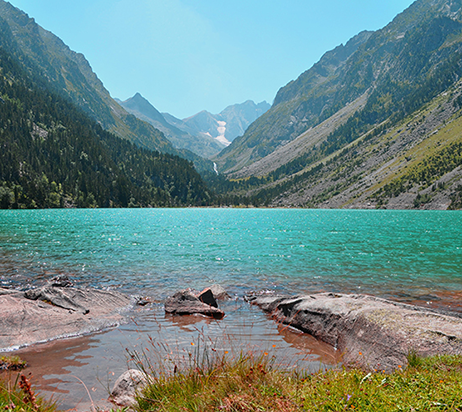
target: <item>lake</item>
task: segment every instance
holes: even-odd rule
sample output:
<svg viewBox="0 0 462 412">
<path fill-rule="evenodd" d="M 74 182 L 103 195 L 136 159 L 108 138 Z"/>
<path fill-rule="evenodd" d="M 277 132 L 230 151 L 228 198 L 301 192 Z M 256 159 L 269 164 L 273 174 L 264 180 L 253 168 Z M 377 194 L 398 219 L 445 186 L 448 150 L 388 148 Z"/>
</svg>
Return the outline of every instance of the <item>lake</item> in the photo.
<svg viewBox="0 0 462 412">
<path fill-rule="evenodd" d="M 151 297 L 155 301 L 149 307 L 134 309 L 130 315 L 133 320 L 117 329 L 88 337 L 29 348 L 23 354 L 28 357 L 41 390 L 46 394 L 63 394 L 65 406 L 88 404 L 88 396 L 79 379 L 93 389 L 95 398 L 105 398 L 104 386 L 110 386 L 119 372 L 126 370 L 130 351 L 148 347 L 153 342 L 164 342 L 179 353 L 186 353 L 188 346 L 204 337 L 217 345 L 235 350 L 246 349 L 267 353 L 292 368 L 297 367 L 314 370 L 334 364 L 339 360 L 331 349 L 309 337 L 276 324 L 266 315 L 241 300 L 246 293 L 264 290 L 295 294 L 325 291 L 369 294 L 421 305 L 462 311 L 462 212 L 420 211 L 263 209 L 113 209 L 108 210 L 70 210 L 0 211 L 0 282 L 3 287 L 22 288 L 41 284 L 59 274 L 68 274 L 79 284 L 118 290 L 127 294 Z M 200 290 L 215 283 L 222 285 L 234 298 L 223 306 L 227 316 L 220 322 L 197 318 L 169 318 L 164 315 L 162 302 L 167 296 L 187 287 Z"/>
</svg>

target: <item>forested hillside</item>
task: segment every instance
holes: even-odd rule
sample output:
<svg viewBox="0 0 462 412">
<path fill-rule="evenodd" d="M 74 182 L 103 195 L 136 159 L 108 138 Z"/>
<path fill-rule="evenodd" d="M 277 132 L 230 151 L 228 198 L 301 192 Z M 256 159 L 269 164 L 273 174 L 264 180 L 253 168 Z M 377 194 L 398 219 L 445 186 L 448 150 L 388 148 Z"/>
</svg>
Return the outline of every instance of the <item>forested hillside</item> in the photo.
<svg viewBox="0 0 462 412">
<path fill-rule="evenodd" d="M 204 205 L 211 203 L 211 197 L 201 178 L 190 162 L 175 156 L 139 148 L 133 144 L 106 131 L 67 99 L 48 89 L 46 84 L 40 76 L 25 72 L 15 58 L 0 46 L 0 208 L 95 207 L 177 206 Z"/>
<path fill-rule="evenodd" d="M 68 98 L 105 129 L 120 137 L 128 140 L 140 147 L 178 155 L 194 162 L 197 168 L 201 170 L 213 170 L 213 164 L 188 150 L 174 148 L 164 134 L 150 124 L 142 121 L 128 112 L 115 101 L 93 70 L 83 54 L 74 52 L 57 37 L 37 24 L 34 19 L 4 0 L 0 0 L 0 44 L 9 54 L 15 58 L 23 69 L 30 74 L 39 76 L 51 88 L 57 93 Z"/>
</svg>

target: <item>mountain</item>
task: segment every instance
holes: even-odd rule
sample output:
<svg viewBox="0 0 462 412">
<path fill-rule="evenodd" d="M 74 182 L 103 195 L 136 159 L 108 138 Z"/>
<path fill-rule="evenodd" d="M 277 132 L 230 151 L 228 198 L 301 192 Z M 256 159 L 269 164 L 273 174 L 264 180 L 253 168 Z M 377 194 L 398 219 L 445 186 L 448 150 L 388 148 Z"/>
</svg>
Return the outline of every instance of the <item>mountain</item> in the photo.
<svg viewBox="0 0 462 412">
<path fill-rule="evenodd" d="M 27 72 L 19 60 L 0 47 L 0 141 L 0 209 L 71 207 L 125 207 L 210 205 L 212 197 L 199 174 L 190 162 L 177 156 L 140 148 L 130 142 L 104 130 L 101 126 L 67 98 L 56 92 L 40 74 Z"/>
<path fill-rule="evenodd" d="M 167 138 L 176 148 L 183 149 L 187 149 L 205 158 L 211 157 L 221 151 L 225 145 L 208 135 L 199 133 L 192 135 L 178 128 L 167 122 L 161 113 L 147 100 L 139 93 L 136 93 L 133 97 L 124 101 L 116 100 L 123 108 L 138 118 L 147 122 L 154 126 L 158 130 L 162 131 Z"/>
<path fill-rule="evenodd" d="M 242 135 L 250 124 L 266 112 L 271 107 L 266 101 L 256 104 L 250 100 L 243 103 L 232 105 L 227 107 L 220 113 L 215 115 L 204 110 L 190 117 L 180 120 L 167 113 L 163 113 L 164 118 L 171 124 L 184 131 L 192 135 L 206 135 L 218 140 L 227 146 L 238 136 Z"/>
<path fill-rule="evenodd" d="M 250 125 L 244 135 L 236 139 L 214 159 L 222 173 L 233 180 L 215 179 L 213 184 L 223 193 L 250 196 L 253 204 L 275 206 L 331 207 L 446 208 L 460 208 L 462 163 L 460 152 L 462 126 L 460 122 L 462 59 L 462 4 L 460 0 L 418 0 L 385 27 L 375 32 L 362 32 L 346 43 L 325 54 L 313 67 L 279 90 L 271 109 Z"/>
<path fill-rule="evenodd" d="M 208 170 L 213 170 L 213 164 L 188 151 L 175 149 L 168 139 L 158 130 L 148 123 L 141 121 L 135 116 L 129 113 L 114 100 L 94 72 L 83 54 L 77 53 L 71 50 L 54 34 L 44 29 L 25 13 L 4 0 L 0 0 L 0 46 L 18 61 L 27 72 L 40 75 L 55 92 L 68 98 L 82 109 L 105 129 L 144 148 L 179 155 L 194 162 L 199 169 Z"/>
</svg>

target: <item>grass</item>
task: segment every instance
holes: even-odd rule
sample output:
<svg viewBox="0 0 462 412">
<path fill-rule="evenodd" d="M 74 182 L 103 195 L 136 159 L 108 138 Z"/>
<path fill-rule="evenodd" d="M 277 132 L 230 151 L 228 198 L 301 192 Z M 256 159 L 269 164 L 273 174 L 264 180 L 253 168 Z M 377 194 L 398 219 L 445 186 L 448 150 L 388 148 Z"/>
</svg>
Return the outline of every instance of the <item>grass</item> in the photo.
<svg viewBox="0 0 462 412">
<path fill-rule="evenodd" d="M 23 374 L 17 376 L 16 381 L 12 383 L 8 381 L 4 381 L 0 380 L 0 411 L 10 411 L 33 412 L 55 412 L 57 408 L 56 404 L 51 401 L 47 401 L 40 397 L 36 396 L 31 384 L 31 378 Z"/>
<path fill-rule="evenodd" d="M 0 359 L 0 370 L 20 370 L 24 369 L 27 365 L 25 361 L 24 361 L 18 356 L 1 356 Z"/>
<path fill-rule="evenodd" d="M 203 364 L 193 361 L 189 367 L 182 371 L 174 369 L 174 373 L 151 376 L 150 383 L 138 397 L 135 410 L 139 412 L 154 411 L 276 411 L 280 412 L 303 411 L 442 411 L 462 412 L 462 356 L 442 356 L 427 358 L 422 358 L 413 353 L 409 354 L 409 366 L 404 370 L 400 369 L 391 375 L 380 372 L 367 373 L 359 369 L 340 368 L 320 371 L 314 374 L 290 373 L 280 370 L 273 359 L 264 353 L 258 356 L 251 354 L 241 354 L 234 358 L 226 355 L 216 356 L 212 361 L 209 356 Z"/>
<path fill-rule="evenodd" d="M 275 358 L 264 352 L 260 354 L 241 353 L 236 356 L 205 346 L 191 344 L 194 349 L 177 362 L 168 356 L 163 368 L 159 368 L 160 352 L 155 353 L 156 360 L 145 359 L 145 364 L 136 353 L 131 354 L 132 359 L 149 377 L 150 384 L 139 394 L 133 409 L 138 412 L 157 411 L 223 411 L 227 412 L 264 411 L 284 412 L 303 411 L 442 411 L 462 412 L 462 356 L 458 355 L 423 358 L 412 352 L 408 355 L 408 367 L 389 374 L 381 372 L 370 373 L 357 369 L 337 368 L 310 374 L 300 372 L 286 372 L 277 366 Z M 57 405 L 35 396 L 30 380 L 22 373 L 13 385 L 0 382 L 0 411 L 47 412 L 57 412 Z"/>
</svg>

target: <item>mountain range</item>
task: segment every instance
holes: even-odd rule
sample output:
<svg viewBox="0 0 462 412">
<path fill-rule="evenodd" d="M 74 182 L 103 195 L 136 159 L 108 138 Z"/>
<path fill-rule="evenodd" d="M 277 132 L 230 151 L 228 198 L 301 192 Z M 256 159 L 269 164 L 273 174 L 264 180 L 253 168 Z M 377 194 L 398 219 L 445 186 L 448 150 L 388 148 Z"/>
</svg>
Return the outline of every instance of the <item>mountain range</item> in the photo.
<svg viewBox="0 0 462 412">
<path fill-rule="evenodd" d="M 136 93 L 132 98 L 122 101 L 116 99 L 118 103 L 130 113 L 152 125 L 163 132 L 164 134 L 176 148 L 182 148 L 187 149 L 203 157 L 208 158 L 218 153 L 227 146 L 238 136 L 242 135 L 250 124 L 267 111 L 271 106 L 266 102 L 255 104 L 251 99 L 241 104 L 231 105 L 224 109 L 221 113 L 214 115 L 204 110 L 188 118 L 181 120 L 167 113 L 161 113 L 148 101 L 140 93 Z"/>
<path fill-rule="evenodd" d="M 183 120 L 159 111 L 138 93 L 123 103 L 112 98 L 83 55 L 73 52 L 58 38 L 38 25 L 24 13 L 3 0 L 0 0 L 0 142 L 0 207 L 82 207 L 218 205 L 246 205 L 280 207 L 433 209 L 460 209 L 462 205 L 462 0 L 418 0 L 381 30 L 362 32 L 324 55 L 316 64 L 279 90 L 271 107 L 265 101 L 257 105 L 251 101 L 228 107 L 216 116 L 204 111 Z"/>
<path fill-rule="evenodd" d="M 20 61 L 22 66 L 29 72 L 41 77 L 44 82 L 56 92 L 68 98 L 102 126 L 106 130 L 111 132 L 120 137 L 128 140 L 143 148 L 178 155 L 194 162 L 198 170 L 213 170 L 213 164 L 189 151 L 176 149 L 166 137 L 157 129 L 148 123 L 140 121 L 137 117 L 129 113 L 115 101 L 94 72 L 83 54 L 74 52 L 57 37 L 37 24 L 34 19 L 4 0 L 0 0 L 0 47 Z"/>
</svg>

